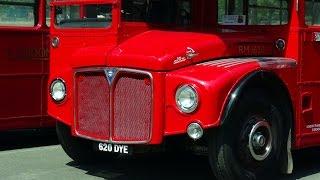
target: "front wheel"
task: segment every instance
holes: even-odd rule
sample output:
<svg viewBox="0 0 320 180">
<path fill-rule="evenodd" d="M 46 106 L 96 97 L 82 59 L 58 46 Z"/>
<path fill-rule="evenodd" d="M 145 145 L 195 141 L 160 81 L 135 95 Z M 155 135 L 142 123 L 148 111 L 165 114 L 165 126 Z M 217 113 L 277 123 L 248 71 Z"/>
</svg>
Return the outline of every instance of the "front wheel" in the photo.
<svg viewBox="0 0 320 180">
<path fill-rule="evenodd" d="M 245 180 L 268 179 L 268 177 L 275 175 L 280 169 L 280 163 L 282 150 L 284 147 L 286 137 L 282 115 L 274 102 L 267 94 L 257 91 L 253 91 L 242 97 L 232 113 L 231 117 L 223 124 L 221 128 L 212 133 L 209 138 L 209 160 L 214 173 L 219 180 L 240 180 L 245 179 Z"/>
<path fill-rule="evenodd" d="M 60 122 L 56 122 L 56 130 L 58 138 L 59 141 L 63 149 L 70 158 L 79 163 L 92 163 L 99 162 L 103 160 L 109 160 L 113 159 L 112 155 L 110 154 L 105 154 L 98 152 L 93 149 L 93 145 L 91 141 L 84 139 L 79 138 L 71 136 L 71 131 L 69 127 L 64 124 Z"/>
</svg>

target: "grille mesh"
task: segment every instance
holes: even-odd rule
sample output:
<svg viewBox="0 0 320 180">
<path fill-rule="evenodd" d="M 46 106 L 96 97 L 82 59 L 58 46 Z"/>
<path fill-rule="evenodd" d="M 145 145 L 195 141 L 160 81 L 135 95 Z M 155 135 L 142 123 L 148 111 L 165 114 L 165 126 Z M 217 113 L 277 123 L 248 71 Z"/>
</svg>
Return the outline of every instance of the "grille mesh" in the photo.
<svg viewBox="0 0 320 180">
<path fill-rule="evenodd" d="M 150 77 L 146 75 L 128 72 L 119 72 L 115 80 L 113 87 L 109 85 L 104 72 L 86 73 L 77 73 L 76 78 L 77 95 L 76 99 L 77 103 L 76 110 L 76 129 L 79 134 L 88 137 L 99 140 L 122 142 L 136 142 L 149 141 L 151 134 L 152 96 L 152 87 Z M 110 101 L 110 93 L 112 96 L 112 101 Z M 111 102 L 113 106 L 109 106 Z"/>
<path fill-rule="evenodd" d="M 109 139 L 110 133 L 110 125 L 109 121 L 110 113 L 110 108 L 109 87 L 105 77 L 104 73 L 81 73 L 77 78 L 78 82 L 77 103 L 78 101 L 77 113 L 78 121 L 77 125 L 78 129 L 77 130 L 80 134 L 94 138 L 101 139 Z"/>
<path fill-rule="evenodd" d="M 150 79 L 145 76 L 137 76 L 130 75 L 126 76 L 122 76 L 118 81 L 115 87 L 114 94 L 114 119 L 113 136 L 113 140 L 120 141 L 144 141 L 149 139 L 150 133 L 150 124 L 152 105 L 152 101 L 151 97 L 152 89 L 150 83 L 149 84 Z"/>
</svg>

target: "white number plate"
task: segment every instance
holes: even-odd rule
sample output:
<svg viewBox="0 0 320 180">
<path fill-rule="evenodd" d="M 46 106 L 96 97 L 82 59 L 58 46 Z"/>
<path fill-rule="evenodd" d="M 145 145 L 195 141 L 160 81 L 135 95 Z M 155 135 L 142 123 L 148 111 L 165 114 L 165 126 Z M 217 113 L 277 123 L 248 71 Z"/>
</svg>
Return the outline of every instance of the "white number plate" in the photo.
<svg viewBox="0 0 320 180">
<path fill-rule="evenodd" d="M 123 154 L 127 154 L 131 153 L 129 151 L 129 146 L 127 145 L 120 145 L 114 144 L 102 143 L 98 143 L 98 148 L 96 148 L 100 151 L 107 152 L 118 153 Z"/>
</svg>

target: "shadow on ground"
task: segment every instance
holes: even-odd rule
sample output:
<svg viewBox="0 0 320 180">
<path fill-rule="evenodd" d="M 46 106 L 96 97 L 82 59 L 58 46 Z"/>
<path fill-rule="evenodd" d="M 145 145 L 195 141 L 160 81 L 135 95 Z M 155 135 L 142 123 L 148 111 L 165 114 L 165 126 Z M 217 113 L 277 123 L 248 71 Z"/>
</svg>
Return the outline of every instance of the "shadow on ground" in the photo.
<svg viewBox="0 0 320 180">
<path fill-rule="evenodd" d="M 156 155 L 142 156 L 134 158 L 130 157 L 122 157 L 118 160 L 112 163 L 111 163 L 106 160 L 101 163 L 93 165 L 80 165 L 74 162 L 67 163 L 67 166 L 82 170 L 85 174 L 110 180 L 151 180 L 174 180 L 178 179 L 191 180 L 195 179 L 208 180 L 214 180 L 207 158 L 207 157 L 188 154 L 176 155 L 161 155 Z M 58 144 L 58 142 L 54 130 L 34 130 L 32 131 L 20 131 L 0 133 L 0 151 L 26 148 L 53 145 Z M 274 177 L 273 180 L 290 180 L 301 179 L 316 180 L 320 179 L 320 148 L 312 148 L 294 152 L 294 162 L 295 168 L 293 174 L 279 177 Z"/>
<path fill-rule="evenodd" d="M 212 180 L 213 174 L 212 174 L 206 157 L 189 155 L 176 156 L 154 155 L 149 155 L 151 156 L 137 157 L 138 158 L 123 157 L 111 164 L 107 162 L 89 166 L 90 165 L 80 165 L 74 162 L 69 162 L 67 165 L 80 169 L 86 172 L 86 174 L 110 180 L 151 180 L 149 179 L 156 180 L 175 180 L 179 179 L 190 180 L 198 179 L 205 180 Z"/>
<path fill-rule="evenodd" d="M 151 179 L 156 180 L 164 180 L 162 179 L 171 180 L 181 179 L 188 180 L 198 179 L 205 180 L 213 180 L 213 176 L 207 158 L 202 156 L 196 156 L 188 154 L 178 156 L 170 156 L 160 155 L 136 158 L 125 157 L 118 160 L 111 164 L 108 162 L 91 165 L 80 165 L 74 162 L 70 162 L 66 165 L 83 170 L 86 174 L 110 180 L 147 180 Z M 294 153 L 295 168 L 293 175 L 282 175 L 278 177 L 273 177 L 274 180 L 284 180 L 309 179 L 313 179 L 315 180 L 320 179 L 320 148 L 313 148 L 300 151 Z"/>
<path fill-rule="evenodd" d="M 27 148 L 45 146 L 58 144 L 58 141 L 54 129 L 42 129 L 40 130 L 21 130 L 17 131 L 1 132 L 0 135 L 0 151 Z"/>
</svg>

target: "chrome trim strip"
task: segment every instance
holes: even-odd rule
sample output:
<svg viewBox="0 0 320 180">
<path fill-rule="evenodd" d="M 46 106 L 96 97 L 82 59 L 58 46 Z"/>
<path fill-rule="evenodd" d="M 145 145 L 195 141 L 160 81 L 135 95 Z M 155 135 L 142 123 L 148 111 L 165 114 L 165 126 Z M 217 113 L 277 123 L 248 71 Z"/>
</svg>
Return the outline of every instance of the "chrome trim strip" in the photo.
<svg viewBox="0 0 320 180">
<path fill-rule="evenodd" d="M 291 68 L 295 68 L 297 65 L 297 61 L 293 59 L 287 58 L 269 57 L 260 57 L 262 58 L 257 57 L 256 59 L 257 59 L 259 64 L 262 68 L 271 69 L 278 69 Z"/>
<path fill-rule="evenodd" d="M 261 68 L 270 69 L 276 69 L 291 68 L 295 68 L 297 65 L 297 61 L 293 59 L 289 58 L 279 57 L 245 57 L 241 58 L 236 58 L 222 59 L 214 60 L 198 64 L 197 66 L 205 66 L 223 68 L 227 68 L 247 63 L 256 62 L 260 65 Z"/>
</svg>

